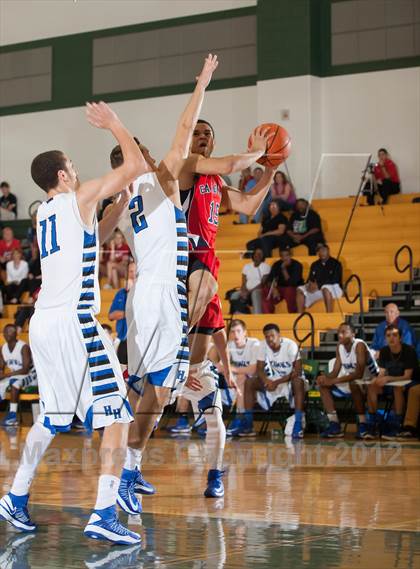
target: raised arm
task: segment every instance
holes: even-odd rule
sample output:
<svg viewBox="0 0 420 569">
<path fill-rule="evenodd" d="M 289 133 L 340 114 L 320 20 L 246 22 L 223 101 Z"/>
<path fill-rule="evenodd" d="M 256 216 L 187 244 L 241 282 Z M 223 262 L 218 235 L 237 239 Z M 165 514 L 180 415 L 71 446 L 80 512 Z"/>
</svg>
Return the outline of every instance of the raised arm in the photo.
<svg viewBox="0 0 420 569">
<path fill-rule="evenodd" d="M 250 167 L 265 153 L 267 145 L 271 135 L 268 135 L 268 128 L 257 127 L 252 133 L 248 151 L 244 153 L 228 155 L 223 157 L 207 158 L 197 154 L 191 155 L 184 163 L 183 171 L 192 172 L 205 175 L 226 175 L 243 170 Z"/>
<path fill-rule="evenodd" d="M 222 190 L 224 195 L 223 197 L 224 203 L 222 204 L 235 211 L 247 215 L 252 215 L 256 213 L 261 205 L 270 187 L 274 177 L 275 169 L 266 167 L 263 175 L 251 191 L 247 193 L 241 192 L 237 189 L 226 185 Z"/>
<path fill-rule="evenodd" d="M 168 172 L 174 180 L 178 179 L 179 174 L 185 160 L 188 156 L 190 146 L 193 132 L 199 116 L 204 98 L 205 91 L 210 82 L 212 76 L 218 65 L 217 55 L 209 54 L 206 58 L 200 75 L 196 79 L 196 86 L 192 95 L 178 122 L 176 132 L 170 149 L 163 162 Z"/>
<path fill-rule="evenodd" d="M 98 202 L 119 192 L 138 177 L 150 169 L 143 157 L 139 148 L 132 135 L 122 123 L 114 111 L 104 102 L 98 103 L 88 103 L 86 111 L 88 121 L 95 127 L 111 131 L 121 148 L 124 158 L 123 164 L 102 177 L 83 183 L 77 191 L 77 199 L 81 215 L 84 222 L 90 225 Z"/>
</svg>

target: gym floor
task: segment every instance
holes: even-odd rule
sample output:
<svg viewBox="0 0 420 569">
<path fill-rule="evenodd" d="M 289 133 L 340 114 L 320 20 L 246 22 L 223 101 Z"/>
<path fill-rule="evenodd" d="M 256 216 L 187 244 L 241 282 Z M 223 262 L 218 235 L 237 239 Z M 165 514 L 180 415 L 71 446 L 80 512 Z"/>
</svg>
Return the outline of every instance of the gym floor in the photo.
<svg viewBox="0 0 420 569">
<path fill-rule="evenodd" d="M 0 567 L 15 568 L 139 568 L 164 567 L 204 569 L 274 568 L 343 569 L 414 569 L 420 567 L 420 443 L 362 443 L 350 438 L 332 442 L 310 437 L 297 444 L 279 439 L 262 438 L 228 441 L 226 449 L 225 499 L 207 500 L 202 495 L 206 481 L 206 467 L 204 461 L 204 442 L 194 436 L 173 439 L 159 431 L 151 441 L 143 463 L 144 476 L 158 488 L 155 496 L 143 498 L 143 515 L 128 519 L 130 528 L 142 534 L 142 545 L 127 548 L 92 542 L 84 538 L 82 532 L 96 496 L 100 436 L 96 433 L 91 437 L 75 432 L 57 436 L 41 464 L 31 492 L 31 514 L 39 527 L 36 535 L 18 534 L 5 523 L 0 526 Z M 3 494 L 8 491 L 28 428 L 17 429 L 0 429 L 0 481 Z"/>
</svg>

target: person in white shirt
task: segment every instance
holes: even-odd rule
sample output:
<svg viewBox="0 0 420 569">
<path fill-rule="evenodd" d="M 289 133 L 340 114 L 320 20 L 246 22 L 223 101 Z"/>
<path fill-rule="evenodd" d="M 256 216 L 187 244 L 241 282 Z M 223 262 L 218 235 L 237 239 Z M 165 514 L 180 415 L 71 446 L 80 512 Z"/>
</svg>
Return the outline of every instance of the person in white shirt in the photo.
<svg viewBox="0 0 420 569">
<path fill-rule="evenodd" d="M 242 425 L 243 417 L 245 410 L 244 393 L 246 381 L 251 378 L 256 374 L 257 366 L 257 360 L 260 343 L 258 339 L 248 337 L 246 325 L 244 321 L 239 319 L 235 319 L 231 322 L 228 346 L 232 372 L 235 376 L 237 388 L 236 393 L 236 416 L 227 429 L 226 434 L 229 436 L 235 436 L 239 434 Z"/>
<path fill-rule="evenodd" d="M 258 248 L 254 250 L 252 257 L 252 262 L 245 265 L 242 270 L 242 282 L 240 290 L 231 295 L 231 300 L 237 300 L 240 298 L 252 304 L 254 314 L 262 314 L 262 280 L 271 272 L 271 267 L 265 262 L 265 258 L 262 249 Z"/>
<path fill-rule="evenodd" d="M 320 375 L 317 379 L 317 384 L 319 388 L 324 408 L 328 416 L 330 426 L 320 435 L 325 438 L 336 438 L 344 436 L 336 411 L 333 396 L 340 397 L 352 397 L 355 409 L 358 416 L 358 430 L 355 438 L 362 439 L 366 438 L 368 431 L 365 410 L 364 394 L 358 382 L 362 381 L 368 383 L 379 374 L 379 367 L 375 360 L 374 355 L 364 341 L 355 337 L 355 329 L 351 324 L 343 322 L 337 330 L 339 342 L 336 349 L 336 358 L 330 362 L 333 367 L 330 373 Z"/>
<path fill-rule="evenodd" d="M 29 269 L 28 263 L 23 258 L 22 251 L 15 249 L 12 254 L 12 259 L 6 264 L 7 280 L 7 284 L 5 288 L 6 298 L 11 303 L 16 305 L 18 301 L 17 296 L 17 291 L 22 280 L 28 277 Z"/>
<path fill-rule="evenodd" d="M 308 387 L 308 383 L 303 374 L 300 351 L 296 343 L 292 340 L 281 336 L 279 327 L 273 323 L 269 323 L 263 329 L 265 341 L 260 344 L 257 362 L 257 376 L 245 381 L 245 412 L 239 436 L 248 437 L 256 434 L 253 428 L 253 410 L 257 397 L 259 405 L 268 410 L 280 398 L 285 397 L 289 399 L 290 404 L 295 410 L 292 438 L 297 439 L 303 438 L 303 427 L 305 391 Z"/>
</svg>

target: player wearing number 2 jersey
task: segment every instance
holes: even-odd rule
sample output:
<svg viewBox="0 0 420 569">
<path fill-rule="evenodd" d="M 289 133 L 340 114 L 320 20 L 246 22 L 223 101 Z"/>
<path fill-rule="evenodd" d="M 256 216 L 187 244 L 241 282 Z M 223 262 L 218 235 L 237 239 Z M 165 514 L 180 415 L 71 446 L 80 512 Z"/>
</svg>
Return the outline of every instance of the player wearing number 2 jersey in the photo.
<svg viewBox="0 0 420 569">
<path fill-rule="evenodd" d="M 138 178 L 130 187 L 132 196 L 128 207 L 119 224 L 129 244 L 137 265 L 137 278 L 135 286 L 131 289 L 126 308 L 128 329 L 127 335 L 129 383 L 132 388 L 131 401 L 136 407 L 135 422 L 130 430 L 127 457 L 117 502 L 130 514 L 141 512 L 141 506 L 135 495 L 135 491 L 150 494 L 155 492 L 154 488 L 142 478 L 140 467 L 141 457 L 156 421 L 176 387 L 185 381 L 188 373 L 189 354 L 188 343 L 188 307 L 187 290 L 188 244 L 186 222 L 179 195 L 178 174 L 188 154 L 193 131 L 203 100 L 205 90 L 217 65 L 217 57 L 210 54 L 206 59 L 195 90 L 179 121 L 175 137 L 169 152 L 157 168 L 145 146 L 140 146 L 150 168 L 150 172 Z M 114 167 L 121 165 L 122 157 L 117 146 L 111 153 L 111 162 Z"/>
<path fill-rule="evenodd" d="M 0 500 L 0 516 L 21 531 L 32 532 L 36 529 L 29 516 L 27 508 L 29 488 L 40 460 L 57 432 L 69 431 L 75 413 L 89 427 L 104 428 L 101 450 L 102 463 L 96 505 L 85 529 L 85 535 L 90 538 L 124 544 L 139 543 L 140 536 L 124 527 L 118 520 L 115 507 L 122 465 L 119 455 L 121 450 L 125 450 L 129 423 L 132 419 L 131 409 L 126 399 L 126 391 L 118 360 L 111 344 L 95 317 L 100 308 L 98 277 L 98 259 L 99 243 L 107 239 L 121 212 L 120 205 L 113 206 L 107 219 L 98 227 L 96 212 L 98 202 L 115 194 L 148 169 L 147 165 L 132 137 L 113 111 L 104 103 L 87 105 L 88 122 L 99 128 L 110 130 L 120 144 L 125 158 L 124 165 L 102 177 L 79 185 L 76 172 L 70 160 L 60 151 L 43 152 L 33 160 L 31 170 L 32 178 L 47 194 L 48 198 L 39 208 L 37 214 L 37 236 L 40 246 L 42 286 L 30 325 L 30 340 L 34 363 L 37 370 L 41 405 L 40 416 L 29 432 L 22 458 L 10 492 Z M 118 203 L 126 205 L 121 197 Z"/>
</svg>

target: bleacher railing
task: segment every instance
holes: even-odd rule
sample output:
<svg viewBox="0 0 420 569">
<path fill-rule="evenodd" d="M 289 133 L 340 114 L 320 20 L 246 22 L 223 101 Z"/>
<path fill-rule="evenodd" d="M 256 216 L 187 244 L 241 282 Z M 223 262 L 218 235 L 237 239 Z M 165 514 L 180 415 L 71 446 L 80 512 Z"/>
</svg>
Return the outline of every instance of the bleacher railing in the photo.
<svg viewBox="0 0 420 569">
<path fill-rule="evenodd" d="M 395 255 L 394 260 L 394 265 L 396 270 L 400 273 L 405 273 L 408 269 L 409 273 L 409 290 L 408 295 L 406 299 L 406 310 L 411 310 L 412 305 L 413 287 L 414 272 L 413 263 L 413 251 L 409 245 L 402 245 L 398 250 Z M 409 260 L 407 265 L 402 269 L 399 264 L 400 256 L 403 251 L 407 251 Z"/>
<path fill-rule="evenodd" d="M 314 319 L 312 314 L 308 312 L 304 312 L 299 315 L 293 324 L 293 334 L 300 347 L 308 338 L 311 338 L 311 347 L 310 349 L 311 359 L 314 359 L 315 343 L 315 324 Z M 301 320 L 306 317 L 308 317 L 310 322 L 310 329 L 308 333 L 302 338 L 299 337 L 298 332 L 298 325 Z"/>
<path fill-rule="evenodd" d="M 357 274 L 351 274 L 348 278 L 344 284 L 343 291 L 344 295 L 346 299 L 350 304 L 354 304 L 358 299 L 360 303 L 360 319 L 361 329 L 358 334 L 362 339 L 365 339 L 365 322 L 363 300 L 363 291 L 362 282 L 360 278 Z M 357 284 L 358 290 L 356 294 L 353 298 L 350 298 L 348 289 L 350 285 L 354 280 Z"/>
</svg>

